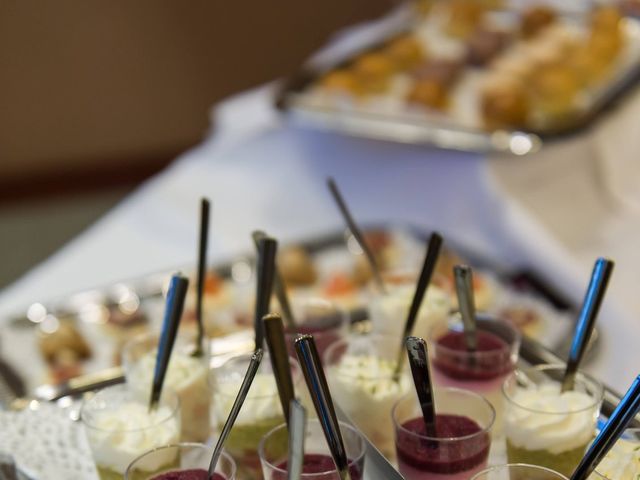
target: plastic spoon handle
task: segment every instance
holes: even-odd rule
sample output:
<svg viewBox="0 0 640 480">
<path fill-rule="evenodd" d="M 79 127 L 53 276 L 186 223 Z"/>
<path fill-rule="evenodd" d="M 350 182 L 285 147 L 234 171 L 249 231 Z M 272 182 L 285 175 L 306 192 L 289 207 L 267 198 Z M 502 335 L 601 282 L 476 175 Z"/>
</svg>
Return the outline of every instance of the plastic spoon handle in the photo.
<svg viewBox="0 0 640 480">
<path fill-rule="evenodd" d="M 473 352 L 477 350 L 477 335 L 476 316 L 473 289 L 472 269 L 466 265 L 455 265 L 454 270 L 455 282 L 459 308 L 464 328 L 464 336 L 466 344 L 468 350 Z"/>
<path fill-rule="evenodd" d="M 570 352 L 565 372 L 562 383 L 562 392 L 573 390 L 575 383 L 575 378 L 593 331 L 595 324 L 609 281 L 614 265 L 613 261 L 603 258 L 598 258 L 595 263 L 589 285 L 585 296 L 576 327 Z"/>
<path fill-rule="evenodd" d="M 276 262 L 274 269 L 274 290 L 282 311 L 283 318 L 288 327 L 293 328 L 296 323 L 293 313 L 284 281 Z M 256 247 L 258 247 L 260 239 L 264 238 L 268 238 L 268 236 L 264 231 L 256 230 L 252 234 Z"/>
<path fill-rule="evenodd" d="M 333 178 L 327 178 L 327 184 L 329 189 L 349 229 L 362 249 L 373 273 L 374 279 L 380 290 L 386 294 L 386 289 L 380 271 L 379 267 L 373 254 L 367 243 L 361 230 L 358 226 L 350 212 L 345 201 L 338 188 Z"/>
<path fill-rule="evenodd" d="M 163 323 L 158 348 L 149 404 L 149 410 L 153 410 L 157 407 L 162 391 L 163 385 L 181 317 L 183 312 L 184 302 L 187 293 L 188 285 L 188 279 L 178 274 L 172 276 L 167 296 Z"/>
<path fill-rule="evenodd" d="M 288 423 L 289 425 L 289 446 L 287 467 L 288 473 L 288 480 L 299 480 L 302 474 L 304 461 L 304 445 L 306 433 L 306 427 L 307 417 L 306 410 L 298 400 L 293 399 L 290 404 L 290 414 Z"/>
<path fill-rule="evenodd" d="M 640 376 L 638 376 L 612 414 L 608 421 L 594 441 L 591 446 L 571 477 L 571 480 L 586 480 L 620 437 L 624 431 L 640 410 Z"/>
<path fill-rule="evenodd" d="M 262 318 L 269 312 L 273 283 L 275 267 L 275 260 L 277 248 L 277 244 L 276 240 L 270 237 L 260 238 L 258 244 L 257 279 L 257 289 L 254 321 L 255 337 L 255 344 L 256 348 L 263 348 L 264 338 L 264 328 Z"/>
<path fill-rule="evenodd" d="M 394 372 L 394 379 L 398 381 L 404 362 L 405 342 L 406 338 L 412 334 L 420 308 L 431 280 L 439 255 L 443 240 L 439 233 L 433 232 L 430 237 L 422 269 L 416 287 L 405 325 L 401 342 L 401 347 L 399 350 Z"/>
<path fill-rule="evenodd" d="M 281 317 L 276 314 L 268 314 L 263 319 L 265 329 L 266 339 L 273 371 L 275 376 L 277 386 L 284 417 L 288 423 L 290 418 L 290 403 L 295 399 L 295 395 L 288 352 L 286 346 L 283 322 Z"/>
<path fill-rule="evenodd" d="M 198 248 L 197 292 L 196 309 L 197 331 L 197 337 L 196 348 L 194 353 L 195 357 L 204 355 L 204 327 L 202 307 L 204 287 L 206 274 L 206 262 L 208 241 L 210 202 L 206 197 L 201 199 L 199 243 Z"/>
<path fill-rule="evenodd" d="M 257 349 L 252 356 L 246 373 L 229 415 L 224 425 L 217 442 L 211 459 L 208 471 L 208 479 L 212 476 L 215 470 L 221 452 L 243 404 L 245 400 L 263 357 L 263 353 L 262 349 Z"/>
<path fill-rule="evenodd" d="M 421 409 L 426 430 L 428 436 L 434 438 L 437 436 L 436 429 L 436 414 L 434 397 L 426 343 L 422 338 L 410 336 L 406 340 L 406 347 L 415 387 Z"/>
<path fill-rule="evenodd" d="M 297 338 L 295 342 L 296 353 L 315 408 L 332 456 L 341 480 L 351 480 L 348 465 L 348 460 L 334 406 L 317 350 L 313 336 L 309 335 L 302 335 Z"/>
</svg>

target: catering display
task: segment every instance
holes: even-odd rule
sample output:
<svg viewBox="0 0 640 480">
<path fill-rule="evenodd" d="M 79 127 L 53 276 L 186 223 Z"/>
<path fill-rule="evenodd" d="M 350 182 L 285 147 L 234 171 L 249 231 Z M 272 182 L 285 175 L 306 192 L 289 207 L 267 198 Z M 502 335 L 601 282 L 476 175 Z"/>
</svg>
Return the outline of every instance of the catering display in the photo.
<svg viewBox="0 0 640 480">
<path fill-rule="evenodd" d="M 381 21 L 374 33 L 346 35 L 324 55 L 317 55 L 301 73 L 285 84 L 278 97 L 278 105 L 297 119 L 313 125 L 359 135 L 412 143 L 432 143 L 441 147 L 475 151 L 500 150 L 522 155 L 538 149 L 541 139 L 576 130 L 585 125 L 629 86 L 640 73 L 640 22 L 615 6 L 584 3 L 572 10 L 575 2 L 537 2 L 455 0 L 421 2 L 422 8 Z"/>
</svg>

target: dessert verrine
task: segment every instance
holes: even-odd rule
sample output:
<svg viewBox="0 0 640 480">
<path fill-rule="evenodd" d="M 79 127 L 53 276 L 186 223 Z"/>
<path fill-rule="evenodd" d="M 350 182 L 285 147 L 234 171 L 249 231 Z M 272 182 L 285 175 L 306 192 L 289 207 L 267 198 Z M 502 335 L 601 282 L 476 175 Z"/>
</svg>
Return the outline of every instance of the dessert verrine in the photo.
<svg viewBox="0 0 640 480">
<path fill-rule="evenodd" d="M 623 435 L 597 466 L 595 472 L 590 478 L 593 480 L 608 480 L 631 479 L 635 480 L 640 478 L 640 429 L 630 428 L 625 431 Z"/>
<path fill-rule="evenodd" d="M 260 463 L 257 451 L 261 438 L 272 429 L 284 422 L 284 418 L 273 371 L 266 353 L 233 427 L 225 444 L 226 450 L 232 455 L 243 475 L 249 478 L 261 478 Z M 239 390 L 252 355 L 248 354 L 234 357 L 212 371 L 212 376 L 211 380 L 214 392 L 213 408 L 215 424 L 220 432 L 227 419 Z M 291 359 L 291 365 L 294 384 L 299 383 L 300 375 L 296 364 Z"/>
<path fill-rule="evenodd" d="M 340 478 L 329 450 L 319 421 L 314 419 L 308 422 L 305 434 L 303 471 L 301 479 L 306 480 L 336 480 Z M 259 453 L 265 480 L 287 480 L 288 433 L 286 425 L 282 424 L 271 431 L 260 441 Z M 359 480 L 363 477 L 366 446 L 361 434 L 353 427 L 343 422 L 338 422 L 348 460 L 350 476 L 354 480 Z"/>
<path fill-rule="evenodd" d="M 491 467 L 477 474 L 471 480 L 569 480 L 565 476 L 559 473 L 543 467 L 533 465 L 521 464 L 508 464 Z"/>
<path fill-rule="evenodd" d="M 343 337 L 348 331 L 349 325 L 347 312 L 332 302 L 318 297 L 312 297 L 304 298 L 300 297 L 294 299 L 291 306 L 296 323 L 293 327 L 285 326 L 285 334 L 287 346 L 290 356 L 295 357 L 294 340 L 299 334 L 313 334 L 320 356 L 334 342 Z"/>
<path fill-rule="evenodd" d="M 130 464 L 124 476 L 124 480 L 235 480 L 236 466 L 231 456 L 223 451 L 218 460 L 214 474 L 209 477 L 208 468 L 213 452 L 213 447 L 197 443 L 180 443 L 156 448 L 140 456 Z M 153 472 L 144 471 L 137 466 L 142 463 L 153 463 L 154 459 L 166 456 L 170 456 L 176 459 L 171 465 L 166 465 Z"/>
<path fill-rule="evenodd" d="M 417 281 L 417 275 L 410 272 L 397 272 L 385 276 L 386 293 L 374 292 L 370 297 L 368 309 L 373 332 L 390 336 L 400 339 L 402 334 L 404 325 L 414 294 Z M 417 317 L 413 333 L 419 336 L 425 336 L 431 327 L 448 316 L 451 306 L 451 297 L 447 292 L 438 286 L 438 278 L 434 278 L 434 280 L 428 289 Z"/>
<path fill-rule="evenodd" d="M 391 412 L 395 403 L 412 389 L 412 383 L 409 377 L 406 364 L 398 377 L 394 379 L 398 350 L 400 346 L 399 338 L 374 334 L 359 335 L 353 334 L 344 339 L 333 343 L 325 353 L 324 362 L 328 380 L 334 401 L 338 404 L 361 431 L 382 453 L 391 459 L 395 454 L 393 431 L 393 424 L 391 420 Z"/>
<path fill-rule="evenodd" d="M 522 371 L 516 371 L 504 382 L 503 391 L 506 400 L 505 423 L 505 432 L 507 444 L 507 455 L 510 463 L 524 463 L 544 466 L 565 475 L 570 475 L 583 457 L 586 449 L 595 436 L 597 420 L 603 396 L 603 387 L 599 382 L 584 374 L 578 373 L 573 391 L 561 392 L 560 380 L 564 374 L 565 366 L 543 365 Z"/>
<path fill-rule="evenodd" d="M 194 349 L 194 340 L 180 336 L 176 340 L 172 353 L 164 385 L 175 391 L 180 396 L 181 412 L 181 423 L 182 427 L 181 440 L 203 442 L 207 440 L 210 434 L 210 406 L 211 394 L 208 381 L 209 361 L 209 345 L 205 341 L 205 354 L 201 357 L 194 357 L 192 353 Z M 158 337 L 154 335 L 144 335 L 135 338 L 127 344 L 123 350 L 123 363 L 126 380 L 131 389 L 145 399 L 150 391 L 156 362 Z"/>
<path fill-rule="evenodd" d="M 482 395 L 491 403 L 496 411 L 496 420 L 493 431 L 494 437 L 502 433 L 504 402 L 502 394 L 502 386 L 505 380 L 513 371 L 518 359 L 521 337 L 517 329 L 509 322 L 479 314 L 476 319 L 477 331 L 477 350 L 469 351 L 466 345 L 462 321 L 457 315 L 439 323 L 430 331 L 428 339 L 430 346 L 433 381 L 434 385 L 442 387 L 455 387 L 470 390 Z"/>
<path fill-rule="evenodd" d="M 443 388 L 435 391 L 435 400 L 437 407 L 437 412 L 435 425 L 437 434 L 433 436 L 428 436 L 418 400 L 414 394 L 409 394 L 398 401 L 393 410 L 398 465 L 401 473 L 407 480 L 467 480 L 486 467 L 491 445 L 491 430 L 495 417 L 495 413 L 490 403 L 480 395 L 472 392 L 454 388 Z"/>
<path fill-rule="evenodd" d="M 165 387 L 158 407 L 150 411 L 148 401 L 144 401 L 124 384 L 103 389 L 84 402 L 81 411 L 81 419 L 85 427 L 87 437 L 101 480 L 118 480 L 122 478 L 128 466 L 134 459 L 153 448 L 178 442 L 180 435 L 180 408 L 177 394 Z M 175 461 L 175 455 L 169 451 L 139 463 L 138 469 L 144 472 L 152 472 Z"/>
</svg>

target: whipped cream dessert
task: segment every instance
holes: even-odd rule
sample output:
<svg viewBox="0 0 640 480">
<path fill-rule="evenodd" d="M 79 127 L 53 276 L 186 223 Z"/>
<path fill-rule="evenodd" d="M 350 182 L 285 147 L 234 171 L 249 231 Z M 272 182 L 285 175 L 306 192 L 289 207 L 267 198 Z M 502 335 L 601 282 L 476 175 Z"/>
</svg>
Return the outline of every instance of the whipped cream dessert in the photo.
<svg viewBox="0 0 640 480">
<path fill-rule="evenodd" d="M 180 434 L 180 420 L 168 406 L 159 406 L 154 412 L 149 412 L 148 405 L 140 402 L 127 401 L 112 409 L 95 410 L 83 417 L 85 423 L 87 436 L 101 479 L 121 478 L 130 463 L 139 456 L 154 448 L 178 442 Z M 153 472 L 175 461 L 175 452 L 167 451 L 166 455 L 154 456 L 138 464 L 138 470 Z"/>
<path fill-rule="evenodd" d="M 402 374 L 398 382 L 393 379 L 395 362 L 373 355 L 354 355 L 347 353 L 341 357 L 338 363 L 329 367 L 327 371 L 327 376 L 333 398 L 361 430 L 386 456 L 394 456 L 394 432 L 391 414 L 394 403 L 412 389 L 412 384 L 406 373 Z"/>
<path fill-rule="evenodd" d="M 180 399 L 182 428 L 181 441 L 205 442 L 208 438 L 210 433 L 210 401 L 211 395 L 208 383 L 208 370 L 205 358 L 195 358 L 174 350 L 172 354 L 166 376 L 164 385 L 177 393 Z M 156 361 L 157 352 L 153 349 L 129 365 L 125 361 L 125 373 L 127 382 L 143 400 L 147 397 L 151 387 Z"/>
<path fill-rule="evenodd" d="M 596 473 L 590 477 L 593 480 L 604 478 L 608 480 L 633 479 L 634 480 L 640 478 L 640 442 L 628 440 L 621 437 L 596 468 Z"/>
<path fill-rule="evenodd" d="M 507 451 L 509 463 L 525 463 L 543 466 L 567 475 L 571 474 L 583 456 L 587 446 L 592 440 L 595 434 L 597 418 L 599 413 L 599 403 L 590 395 L 581 391 L 561 392 L 559 383 L 549 382 L 526 388 L 518 388 L 509 396 L 508 406 L 505 418 L 505 430 L 507 441 Z"/>
<path fill-rule="evenodd" d="M 400 338 L 408 312 L 415 290 L 415 285 L 403 285 L 392 286 L 387 294 L 376 295 L 369 303 L 369 313 L 373 332 L 393 336 Z M 426 336 L 431 327 L 448 316 L 451 306 L 450 298 L 445 291 L 434 285 L 430 285 L 418 314 L 413 334 L 419 336 Z"/>
</svg>

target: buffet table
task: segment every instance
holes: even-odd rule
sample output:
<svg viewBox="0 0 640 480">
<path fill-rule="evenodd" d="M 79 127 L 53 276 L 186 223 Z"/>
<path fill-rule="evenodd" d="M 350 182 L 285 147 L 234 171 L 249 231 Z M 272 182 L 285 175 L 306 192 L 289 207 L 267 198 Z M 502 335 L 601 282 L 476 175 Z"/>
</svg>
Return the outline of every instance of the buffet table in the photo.
<svg viewBox="0 0 640 480">
<path fill-rule="evenodd" d="M 609 255 L 619 262 L 600 320 L 603 336 L 598 355 L 586 368 L 613 387 L 623 391 L 637 372 L 638 351 L 635 347 L 634 317 L 640 308 L 632 292 L 636 273 L 632 248 L 633 229 L 624 221 L 633 211 L 619 204 L 611 215 L 607 185 L 594 185 L 600 174 L 584 167 L 590 159 L 579 152 L 593 153 L 590 147 L 599 130 L 559 143 L 532 157 L 484 159 L 481 155 L 378 142 L 298 129 L 278 116 L 271 106 L 271 84 L 222 103 L 213 112 L 214 131 L 199 146 L 181 156 L 167 169 L 145 183 L 107 215 L 57 253 L 0 294 L 0 316 L 5 317 L 36 301 L 42 301 L 81 290 L 168 269 L 194 265 L 197 231 L 198 199 L 204 194 L 213 200 L 210 259 L 214 262 L 251 249 L 250 231 L 261 227 L 282 241 L 301 239 L 344 226 L 325 186 L 325 176 L 334 176 L 358 219 L 363 223 L 398 222 L 436 229 L 461 244 L 506 266 L 529 266 L 578 303 L 581 299 L 596 255 Z M 555 236 L 547 227 L 563 226 Z M 3 344 L 3 349 L 19 348 Z"/>
</svg>

